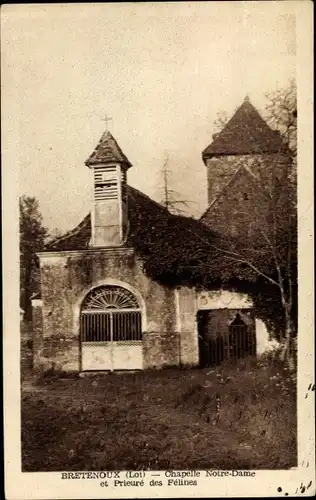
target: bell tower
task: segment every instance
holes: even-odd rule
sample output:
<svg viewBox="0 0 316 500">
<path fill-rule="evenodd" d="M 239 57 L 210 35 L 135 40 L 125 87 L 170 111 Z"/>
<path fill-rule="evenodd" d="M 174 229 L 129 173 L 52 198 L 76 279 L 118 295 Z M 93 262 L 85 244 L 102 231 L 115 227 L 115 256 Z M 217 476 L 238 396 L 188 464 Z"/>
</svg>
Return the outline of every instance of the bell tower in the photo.
<svg viewBox="0 0 316 500">
<path fill-rule="evenodd" d="M 90 244 L 94 247 L 110 247 L 123 245 L 126 239 L 128 227 L 127 170 L 132 166 L 109 131 L 106 131 L 102 136 L 94 151 L 85 163 L 91 170 L 93 193 L 93 204 L 91 213 L 92 235 Z"/>
<path fill-rule="evenodd" d="M 262 164 L 266 164 L 265 170 L 269 169 L 269 165 L 275 165 L 277 159 L 281 158 L 283 147 L 280 132 L 276 130 L 272 130 L 252 104 L 248 96 L 246 96 L 243 102 L 238 108 L 235 113 L 220 132 L 213 135 L 213 141 L 202 153 L 203 161 L 207 169 L 208 199 L 208 204 L 211 205 L 220 194 L 242 164 L 251 168 L 258 171 Z"/>
</svg>

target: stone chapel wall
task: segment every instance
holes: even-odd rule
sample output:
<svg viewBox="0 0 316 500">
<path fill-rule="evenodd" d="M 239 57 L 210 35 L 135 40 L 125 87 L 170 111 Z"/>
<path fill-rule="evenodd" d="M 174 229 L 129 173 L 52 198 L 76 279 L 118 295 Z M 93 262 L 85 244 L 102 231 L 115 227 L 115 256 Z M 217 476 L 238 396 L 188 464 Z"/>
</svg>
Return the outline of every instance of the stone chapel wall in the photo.
<svg viewBox="0 0 316 500">
<path fill-rule="evenodd" d="M 41 291 L 43 322 L 43 328 L 42 339 L 36 341 L 41 347 L 34 355 L 34 368 L 40 370 L 52 368 L 64 371 L 80 371 L 80 352 L 79 329 L 80 307 L 83 300 L 92 287 L 104 284 L 111 280 L 120 282 L 121 286 L 128 285 L 137 291 L 141 296 L 145 304 L 146 312 L 142 314 L 143 330 L 143 342 L 144 368 L 157 368 L 179 364 L 179 333 L 176 327 L 176 304 L 174 290 L 170 290 L 151 280 L 144 274 L 141 263 L 131 249 L 106 249 L 70 252 L 61 252 L 54 254 L 41 254 Z"/>
</svg>

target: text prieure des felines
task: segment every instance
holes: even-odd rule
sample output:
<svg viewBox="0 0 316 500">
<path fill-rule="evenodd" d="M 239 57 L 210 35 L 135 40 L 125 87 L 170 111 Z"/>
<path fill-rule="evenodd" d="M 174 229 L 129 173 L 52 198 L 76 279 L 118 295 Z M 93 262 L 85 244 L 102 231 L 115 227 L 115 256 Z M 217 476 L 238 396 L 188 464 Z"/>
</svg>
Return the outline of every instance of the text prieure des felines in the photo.
<svg viewBox="0 0 316 500">
<path fill-rule="evenodd" d="M 243 470 L 231 470 L 227 471 L 221 470 L 219 471 L 215 470 L 197 471 L 193 470 L 189 471 L 178 471 L 169 470 L 154 475 L 160 478 L 154 479 L 152 478 L 149 484 L 151 486 L 163 486 L 162 478 L 167 478 L 167 482 L 168 486 L 197 486 L 197 481 L 195 478 L 205 477 L 212 478 L 237 477 L 255 477 L 255 471 Z M 145 486 L 144 479 L 147 475 L 147 479 L 151 478 L 152 473 L 148 471 L 128 471 L 124 472 L 120 471 L 102 471 L 98 472 L 61 472 L 61 479 L 112 479 L 114 487 L 141 487 Z M 109 486 L 108 482 L 104 482 L 101 486 Z"/>
</svg>

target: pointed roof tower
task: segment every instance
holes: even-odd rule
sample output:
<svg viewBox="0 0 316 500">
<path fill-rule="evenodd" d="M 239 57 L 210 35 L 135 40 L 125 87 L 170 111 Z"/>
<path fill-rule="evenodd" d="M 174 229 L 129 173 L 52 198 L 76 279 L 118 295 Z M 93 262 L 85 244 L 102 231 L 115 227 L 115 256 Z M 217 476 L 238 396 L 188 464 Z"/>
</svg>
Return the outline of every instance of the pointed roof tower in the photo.
<svg viewBox="0 0 316 500">
<path fill-rule="evenodd" d="M 245 155 L 250 154 L 273 153 L 279 152 L 282 147 L 282 141 L 279 131 L 272 130 L 260 115 L 256 109 L 251 103 L 247 95 L 243 102 L 232 117 L 224 127 L 220 133 L 213 136 L 213 142 L 202 152 L 202 156 L 204 163 L 210 157 L 222 155 Z"/>
<path fill-rule="evenodd" d="M 85 165 L 89 167 L 99 165 L 104 165 L 112 163 L 118 163 L 125 166 L 125 168 L 130 168 L 132 165 L 124 154 L 116 141 L 110 132 L 108 130 L 105 131 L 96 147 L 90 157 L 86 160 Z"/>
</svg>

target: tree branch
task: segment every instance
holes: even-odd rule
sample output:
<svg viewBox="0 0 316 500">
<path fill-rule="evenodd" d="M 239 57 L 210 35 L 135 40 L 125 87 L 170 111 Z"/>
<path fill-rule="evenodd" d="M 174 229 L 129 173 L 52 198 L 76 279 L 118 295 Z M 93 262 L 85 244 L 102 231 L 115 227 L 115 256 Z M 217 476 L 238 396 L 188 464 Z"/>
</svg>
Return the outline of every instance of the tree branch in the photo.
<svg viewBox="0 0 316 500">
<path fill-rule="evenodd" d="M 200 240 L 211 248 L 216 250 L 221 253 L 224 253 L 226 258 L 233 261 L 237 263 L 237 262 L 245 264 L 257 273 L 266 279 L 274 285 L 279 287 L 280 285 L 274 280 L 262 271 L 249 260 L 241 257 L 241 255 L 236 252 L 234 252 L 221 247 L 217 247 L 217 246 L 200 237 L 198 234 L 194 233 L 190 230 L 187 230 L 196 237 L 200 238 Z"/>
</svg>

